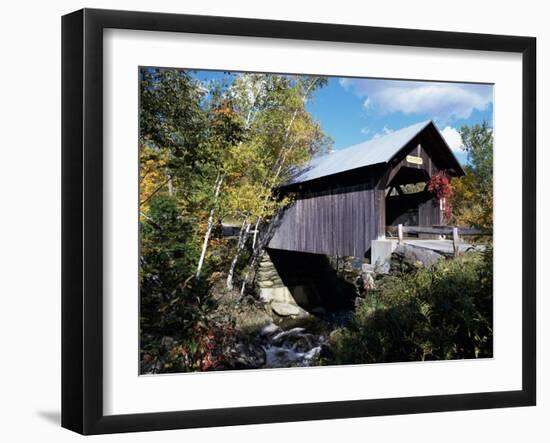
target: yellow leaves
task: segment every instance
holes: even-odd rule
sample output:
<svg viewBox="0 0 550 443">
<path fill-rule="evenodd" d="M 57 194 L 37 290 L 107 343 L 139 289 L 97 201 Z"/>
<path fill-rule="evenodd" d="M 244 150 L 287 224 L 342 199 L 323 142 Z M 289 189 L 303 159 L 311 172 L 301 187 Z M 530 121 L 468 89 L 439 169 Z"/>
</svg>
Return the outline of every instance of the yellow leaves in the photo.
<svg viewBox="0 0 550 443">
<path fill-rule="evenodd" d="M 167 179 L 166 174 L 167 153 L 158 149 L 154 149 L 145 145 L 140 145 L 140 176 L 139 180 L 140 186 L 140 202 L 146 202 L 151 195 L 158 190 Z M 142 216 L 147 214 L 149 208 L 147 203 L 144 203 L 140 208 Z"/>
<path fill-rule="evenodd" d="M 463 178 L 454 178 L 451 183 L 453 190 L 452 204 L 453 208 L 453 224 L 465 226 L 471 226 L 488 229 L 492 229 L 493 219 L 493 193 L 492 188 L 482 191 L 479 181 L 475 174 L 468 170 L 467 173 Z"/>
<path fill-rule="evenodd" d="M 220 115 L 222 115 L 230 118 L 236 115 L 236 114 L 232 109 L 231 107 L 226 104 L 223 104 L 223 106 L 221 106 L 214 110 L 214 112 Z"/>
<path fill-rule="evenodd" d="M 242 143 L 237 145 L 233 146 L 228 149 L 228 154 L 224 169 L 229 180 L 233 179 L 237 179 L 246 175 L 251 178 L 258 175 L 261 171 L 262 165 L 260 148 L 253 143 Z"/>
<path fill-rule="evenodd" d="M 249 221 L 258 218 L 264 218 L 270 215 L 277 204 L 277 202 L 272 199 L 271 190 L 261 183 L 245 182 L 236 186 L 228 188 L 225 193 L 226 202 L 230 213 L 235 216 L 243 218 Z"/>
<path fill-rule="evenodd" d="M 453 189 L 454 195 L 454 200 L 472 200 L 475 195 L 474 190 L 476 186 L 475 178 L 472 173 L 468 173 L 467 175 L 461 178 L 453 178 L 451 181 L 451 185 Z"/>
</svg>

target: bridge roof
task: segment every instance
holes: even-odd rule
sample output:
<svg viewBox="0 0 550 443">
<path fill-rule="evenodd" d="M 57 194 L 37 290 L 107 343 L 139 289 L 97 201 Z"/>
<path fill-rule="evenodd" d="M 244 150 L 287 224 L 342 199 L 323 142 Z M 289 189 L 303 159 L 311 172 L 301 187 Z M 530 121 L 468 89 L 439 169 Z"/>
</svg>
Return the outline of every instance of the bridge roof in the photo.
<svg viewBox="0 0 550 443">
<path fill-rule="evenodd" d="M 307 164 L 297 172 L 287 185 L 297 184 L 355 169 L 373 165 L 387 163 L 416 136 L 430 125 L 433 125 L 447 149 L 454 159 L 460 171 L 462 171 L 458 161 L 432 121 L 423 121 L 382 136 L 321 156 L 315 157 Z"/>
</svg>

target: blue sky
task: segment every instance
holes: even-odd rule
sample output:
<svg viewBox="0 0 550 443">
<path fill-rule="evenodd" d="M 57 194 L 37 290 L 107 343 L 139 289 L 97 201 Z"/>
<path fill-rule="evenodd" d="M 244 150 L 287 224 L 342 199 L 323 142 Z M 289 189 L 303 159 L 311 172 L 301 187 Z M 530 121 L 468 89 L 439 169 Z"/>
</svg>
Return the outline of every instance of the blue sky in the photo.
<svg viewBox="0 0 550 443">
<path fill-rule="evenodd" d="M 461 162 L 466 163 L 466 154 L 462 151 L 460 137 L 457 130 L 462 126 L 475 124 L 487 120 L 492 127 L 493 121 L 493 85 L 457 83 L 427 82 L 374 79 L 342 78 L 332 77 L 325 88 L 317 91 L 313 101 L 308 104 L 308 110 L 319 120 L 324 131 L 334 139 L 334 149 L 340 149 L 425 120 L 434 121 Z"/>
<path fill-rule="evenodd" d="M 460 137 L 457 130 L 462 126 L 480 123 L 484 120 L 493 126 L 493 86 L 479 84 L 372 79 L 331 77 L 326 86 L 316 92 L 312 101 L 308 103 L 307 108 L 320 123 L 322 128 L 334 141 L 334 149 L 338 150 L 379 136 L 424 120 L 433 120 L 436 124 L 460 161 L 466 163 L 466 154 L 462 151 Z M 223 73 L 201 71 L 195 74 L 202 80 L 220 78 Z"/>
</svg>

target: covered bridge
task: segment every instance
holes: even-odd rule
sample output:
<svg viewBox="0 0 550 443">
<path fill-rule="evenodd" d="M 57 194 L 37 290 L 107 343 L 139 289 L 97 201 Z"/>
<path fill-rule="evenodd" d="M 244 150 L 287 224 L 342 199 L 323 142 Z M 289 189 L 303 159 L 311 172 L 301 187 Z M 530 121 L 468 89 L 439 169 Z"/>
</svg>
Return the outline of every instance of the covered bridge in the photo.
<svg viewBox="0 0 550 443">
<path fill-rule="evenodd" d="M 429 121 L 413 125 L 365 142 L 312 159 L 304 168 L 300 169 L 288 183 L 279 190 L 284 194 L 294 194 L 295 200 L 277 220 L 268 248 L 322 254 L 333 256 L 345 256 L 364 257 L 371 248 L 371 241 L 385 238 L 386 226 L 395 224 L 428 226 L 443 224 L 442 204 L 423 185 L 416 185 L 411 193 L 411 184 L 426 184 L 433 175 L 444 170 L 448 176 L 463 176 L 464 172 L 458 161 L 433 122 Z"/>
</svg>

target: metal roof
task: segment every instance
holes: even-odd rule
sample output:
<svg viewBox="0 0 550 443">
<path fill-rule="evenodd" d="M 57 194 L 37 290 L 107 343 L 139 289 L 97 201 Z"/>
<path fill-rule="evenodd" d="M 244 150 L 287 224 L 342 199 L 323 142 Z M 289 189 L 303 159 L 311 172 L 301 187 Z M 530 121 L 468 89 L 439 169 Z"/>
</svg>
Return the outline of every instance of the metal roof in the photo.
<svg viewBox="0 0 550 443">
<path fill-rule="evenodd" d="M 298 171 L 296 175 L 289 181 L 289 185 L 308 181 L 323 177 L 358 168 L 388 162 L 408 143 L 419 133 L 429 125 L 432 121 L 425 121 L 400 129 L 385 135 L 321 156 L 313 158 L 308 164 Z"/>
</svg>

